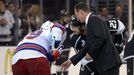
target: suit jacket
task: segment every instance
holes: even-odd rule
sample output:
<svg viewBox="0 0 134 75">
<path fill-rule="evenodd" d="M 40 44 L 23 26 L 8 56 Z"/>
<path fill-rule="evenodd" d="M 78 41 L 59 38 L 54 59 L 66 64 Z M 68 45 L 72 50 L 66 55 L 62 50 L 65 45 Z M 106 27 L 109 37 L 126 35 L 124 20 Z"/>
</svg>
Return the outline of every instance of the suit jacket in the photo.
<svg viewBox="0 0 134 75">
<path fill-rule="evenodd" d="M 117 66 L 121 65 L 121 60 L 119 55 L 117 51 L 112 42 L 112 39 L 111 39 L 109 30 L 105 22 L 101 20 L 101 19 L 94 15 L 91 15 L 88 20 L 88 22 L 86 26 L 86 43 L 84 48 L 77 53 L 77 54 L 70 58 L 71 62 L 75 65 L 76 64 L 84 57 L 86 53 L 89 53 L 93 59 L 93 62 L 98 73 L 101 73 L 110 69 Z"/>
</svg>

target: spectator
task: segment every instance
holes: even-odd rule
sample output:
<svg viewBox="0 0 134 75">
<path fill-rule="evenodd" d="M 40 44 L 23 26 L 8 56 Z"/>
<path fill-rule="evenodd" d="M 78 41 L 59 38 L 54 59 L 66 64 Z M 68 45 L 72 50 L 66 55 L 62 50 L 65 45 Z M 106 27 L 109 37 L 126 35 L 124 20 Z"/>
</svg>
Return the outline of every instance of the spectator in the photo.
<svg viewBox="0 0 134 75">
<path fill-rule="evenodd" d="M 44 17 L 42 12 L 41 14 L 40 5 L 34 4 L 33 5 L 32 3 L 31 11 L 31 13 L 30 11 L 32 18 L 33 16 L 33 18 L 34 23 L 35 21 L 36 29 L 39 29 L 43 21 L 43 17 Z"/>
<path fill-rule="evenodd" d="M 18 34 L 19 28 L 18 22 L 19 16 L 18 18 L 17 12 L 18 10 L 15 11 L 15 9 L 17 9 L 13 2 L 9 2 L 7 6 L 7 10 L 9 10 L 12 14 L 15 21 L 15 23 L 14 23 L 12 28 L 11 31 L 12 36 L 13 34 L 12 45 L 16 45 L 18 43 L 19 39 L 18 35 L 20 34 Z"/>
<path fill-rule="evenodd" d="M 5 6 L 3 2 L 1 0 L 0 2 L 0 43 L 1 41 L 0 45 L 10 45 L 12 38 L 11 32 L 11 28 L 12 28 L 14 23 L 14 19 L 12 13 L 5 9 Z"/>
<path fill-rule="evenodd" d="M 116 6 L 115 15 L 114 17 L 118 19 L 122 22 L 124 23 L 122 24 L 124 24 L 126 29 L 125 30 L 123 33 L 125 42 L 127 41 L 128 37 L 128 18 L 124 12 L 124 6 L 121 4 L 119 4 Z"/>
<path fill-rule="evenodd" d="M 17 39 L 12 40 L 16 43 L 14 44 L 18 44 L 19 40 L 20 42 L 21 32 L 21 28 L 20 30 L 21 24 L 21 13 L 22 13 L 20 8 L 16 9 L 16 10 L 15 14 L 16 12 L 15 16 L 16 14 L 15 24 L 14 28 L 16 29 L 14 34 L 16 35 L 14 37 Z M 13 31 L 14 31 L 14 30 L 13 29 Z"/>
<path fill-rule="evenodd" d="M 106 7 L 102 7 L 100 10 L 100 14 L 98 15 L 102 20 L 106 21 L 112 18 L 112 15 L 110 15 L 107 8 Z"/>
<path fill-rule="evenodd" d="M 114 17 L 122 21 L 128 31 L 127 27 L 128 29 L 127 25 L 128 27 L 128 18 L 124 12 L 124 6 L 121 4 L 120 4 L 116 6 L 115 12 L 115 16 Z"/>
<path fill-rule="evenodd" d="M 28 33 L 36 30 L 37 27 L 35 26 L 37 26 L 35 22 L 35 18 L 32 13 L 31 10 L 32 12 L 32 5 L 31 4 L 28 4 L 24 5 L 24 6 L 22 10 L 22 14 L 20 18 L 21 18 L 21 24 L 20 28 L 21 32 L 21 36 L 20 39 L 21 39 Z"/>
</svg>

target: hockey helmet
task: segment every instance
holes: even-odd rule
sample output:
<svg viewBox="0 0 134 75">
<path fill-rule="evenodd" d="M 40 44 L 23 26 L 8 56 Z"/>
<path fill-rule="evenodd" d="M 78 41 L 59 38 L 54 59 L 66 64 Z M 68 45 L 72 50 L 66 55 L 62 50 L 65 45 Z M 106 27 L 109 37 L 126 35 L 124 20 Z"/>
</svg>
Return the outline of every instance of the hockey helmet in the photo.
<svg viewBox="0 0 134 75">
<path fill-rule="evenodd" d="M 71 15 L 71 20 L 70 25 L 73 26 L 77 26 L 75 27 L 80 26 L 83 24 L 79 21 L 79 20 L 74 14 L 72 17 Z"/>
</svg>

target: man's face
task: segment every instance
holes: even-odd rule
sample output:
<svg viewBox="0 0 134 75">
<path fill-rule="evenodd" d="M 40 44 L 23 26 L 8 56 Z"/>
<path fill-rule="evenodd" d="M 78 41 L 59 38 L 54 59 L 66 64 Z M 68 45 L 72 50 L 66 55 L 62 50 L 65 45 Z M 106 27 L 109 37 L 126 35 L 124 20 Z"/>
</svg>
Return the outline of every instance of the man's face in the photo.
<svg viewBox="0 0 134 75">
<path fill-rule="evenodd" d="M 122 13 L 123 11 L 123 9 L 119 6 L 117 6 L 116 9 L 116 13 Z"/>
<path fill-rule="evenodd" d="M 15 9 L 15 8 L 14 4 L 10 4 L 8 7 L 8 8 L 12 13 Z"/>
<path fill-rule="evenodd" d="M 108 14 L 107 8 L 102 8 L 101 15 L 103 16 L 107 16 Z"/>
<path fill-rule="evenodd" d="M 85 22 L 84 18 L 84 14 L 83 14 L 82 10 L 78 10 L 77 12 L 75 9 L 75 14 L 82 24 L 83 23 Z"/>
</svg>

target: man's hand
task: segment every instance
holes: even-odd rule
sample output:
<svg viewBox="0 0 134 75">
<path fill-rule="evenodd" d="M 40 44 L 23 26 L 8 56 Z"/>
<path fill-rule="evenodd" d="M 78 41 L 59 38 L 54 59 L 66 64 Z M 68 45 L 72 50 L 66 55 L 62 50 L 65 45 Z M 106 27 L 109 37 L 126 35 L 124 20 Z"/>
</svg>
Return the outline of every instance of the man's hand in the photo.
<svg viewBox="0 0 134 75">
<path fill-rule="evenodd" d="M 72 62 L 68 60 L 64 62 L 61 66 L 62 66 L 61 70 L 65 71 L 70 67 L 71 63 Z"/>
<path fill-rule="evenodd" d="M 85 57 L 85 58 L 87 61 L 92 59 L 92 57 L 87 53 Z"/>
</svg>

